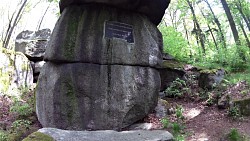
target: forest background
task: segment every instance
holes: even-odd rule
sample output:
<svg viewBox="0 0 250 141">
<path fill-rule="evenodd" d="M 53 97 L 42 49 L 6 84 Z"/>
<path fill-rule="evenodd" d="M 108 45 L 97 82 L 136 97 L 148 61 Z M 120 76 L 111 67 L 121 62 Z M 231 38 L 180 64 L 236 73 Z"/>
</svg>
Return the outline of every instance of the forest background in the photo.
<svg viewBox="0 0 250 141">
<path fill-rule="evenodd" d="M 164 47 L 164 52 L 173 56 L 180 61 L 198 66 L 208 68 L 225 68 L 230 74 L 228 78 L 230 82 L 235 83 L 244 78 L 250 82 L 250 77 L 246 77 L 250 72 L 249 54 L 250 52 L 250 43 L 249 39 L 250 33 L 250 0 L 172 0 L 169 7 L 166 11 L 165 15 L 160 25 L 158 26 L 163 35 Z M 0 48 L 14 49 L 15 38 L 17 34 L 24 30 L 37 30 L 45 28 L 50 28 L 52 31 L 55 23 L 59 16 L 58 0 L 1 0 L 0 5 Z"/>
</svg>

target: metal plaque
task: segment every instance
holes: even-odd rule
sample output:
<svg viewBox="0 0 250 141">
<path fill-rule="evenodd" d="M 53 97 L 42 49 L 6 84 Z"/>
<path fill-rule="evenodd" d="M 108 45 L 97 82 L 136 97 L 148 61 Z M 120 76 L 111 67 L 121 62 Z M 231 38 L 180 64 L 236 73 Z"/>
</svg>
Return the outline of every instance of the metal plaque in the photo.
<svg viewBox="0 0 250 141">
<path fill-rule="evenodd" d="M 105 24 L 105 30 L 104 34 L 106 38 L 116 38 L 125 40 L 129 43 L 134 43 L 133 30 L 133 26 L 128 24 L 112 21 L 106 21 Z"/>
</svg>

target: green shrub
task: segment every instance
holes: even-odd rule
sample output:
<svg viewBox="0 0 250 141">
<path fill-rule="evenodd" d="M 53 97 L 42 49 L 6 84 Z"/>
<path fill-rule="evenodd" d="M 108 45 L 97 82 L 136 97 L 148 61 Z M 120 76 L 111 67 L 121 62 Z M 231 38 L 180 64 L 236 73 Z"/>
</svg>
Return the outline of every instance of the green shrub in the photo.
<svg viewBox="0 0 250 141">
<path fill-rule="evenodd" d="M 241 117 L 241 115 L 240 110 L 238 106 L 234 105 L 235 106 L 231 106 L 229 109 L 229 111 L 228 115 L 234 119 L 236 119 L 240 117 Z"/>
<path fill-rule="evenodd" d="M 244 139 L 242 135 L 241 135 L 237 129 L 234 128 L 233 127 L 228 135 L 228 139 L 231 141 L 244 141 Z"/>
<path fill-rule="evenodd" d="M 8 137 L 8 136 L 5 132 L 1 131 L 0 132 L 0 141 L 7 141 Z"/>
<path fill-rule="evenodd" d="M 176 80 L 171 83 L 171 84 L 164 92 L 167 97 L 183 97 L 185 93 L 188 93 L 188 89 L 189 90 L 186 85 L 186 82 L 185 81 L 178 78 Z"/>
<path fill-rule="evenodd" d="M 18 101 L 14 102 L 14 105 L 10 108 L 10 112 L 13 112 L 18 114 L 18 116 L 22 117 L 26 117 L 32 114 L 33 113 L 33 109 L 29 106 L 29 104 Z"/>
<path fill-rule="evenodd" d="M 163 127 L 164 128 L 168 128 L 170 124 L 170 122 L 168 118 L 163 118 L 159 121 L 162 123 Z"/>
<path fill-rule="evenodd" d="M 29 129 L 29 128 L 31 124 L 31 122 L 27 120 L 17 120 L 13 122 L 11 127 L 12 131 L 12 132 L 16 132 L 25 130 Z"/>
</svg>

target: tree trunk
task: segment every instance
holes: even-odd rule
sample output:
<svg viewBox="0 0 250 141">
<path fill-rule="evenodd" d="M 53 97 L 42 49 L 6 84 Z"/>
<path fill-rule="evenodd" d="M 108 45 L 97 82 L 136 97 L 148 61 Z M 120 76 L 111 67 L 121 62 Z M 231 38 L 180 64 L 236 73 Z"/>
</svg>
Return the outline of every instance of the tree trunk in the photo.
<svg viewBox="0 0 250 141">
<path fill-rule="evenodd" d="M 219 40 L 223 43 L 223 47 L 226 48 L 226 43 L 223 31 L 222 30 L 221 25 L 218 19 L 215 15 L 213 10 L 212 9 L 211 5 L 209 4 L 207 0 L 204 1 L 207 3 L 207 4 L 213 16 L 214 20 L 214 21 L 216 24 L 219 30 L 221 39 Z"/>
<path fill-rule="evenodd" d="M 6 48 L 8 47 L 11 36 L 16 26 L 22 15 L 22 12 L 25 7 L 25 6 L 27 2 L 27 0 L 24 0 L 24 1 L 21 6 L 17 14 L 13 23 L 13 25 L 10 25 L 10 29 L 7 31 L 6 36 L 5 38 L 3 47 Z"/>
<path fill-rule="evenodd" d="M 233 17 L 226 1 L 227 0 L 221 0 L 221 2 L 225 11 L 227 17 L 229 22 L 229 24 L 231 28 L 235 42 L 238 48 L 239 56 L 243 59 L 241 60 L 246 61 L 246 59 L 244 54 L 245 53 L 241 51 L 239 47 L 240 47 L 241 43 L 240 42 L 238 31 L 235 24 Z"/>
<path fill-rule="evenodd" d="M 46 14 L 49 8 L 51 3 L 50 3 L 46 9 L 43 15 L 39 21 L 38 28 L 37 26 L 37 31 L 40 30 L 41 25 Z"/>
<path fill-rule="evenodd" d="M 250 21 L 248 21 L 247 17 L 245 15 L 242 10 L 239 2 L 236 2 L 236 4 L 237 8 L 245 22 L 247 26 L 249 31 L 250 31 Z"/>
<path fill-rule="evenodd" d="M 190 58 L 192 58 L 193 54 L 192 56 L 191 46 L 190 45 L 188 31 L 186 25 L 185 19 L 183 17 L 183 24 L 185 31 L 186 36 L 188 44 L 190 48 L 190 56 L 189 54 Z"/>
<path fill-rule="evenodd" d="M 208 31 L 209 31 L 212 37 L 214 43 L 217 50 L 219 50 L 218 47 L 215 37 L 211 28 L 208 21 L 207 20 L 207 25 L 209 29 Z M 203 19 L 207 19 L 205 16 L 204 12 L 199 8 L 201 13 L 203 14 L 201 15 L 205 18 Z"/>
<path fill-rule="evenodd" d="M 242 23 L 240 21 L 239 24 L 244 36 L 248 47 L 250 48 L 250 42 L 248 38 L 247 34 Z"/>
<path fill-rule="evenodd" d="M 194 9 L 191 2 L 188 0 L 187 1 L 187 2 L 191 10 L 193 16 L 193 20 L 195 25 L 194 26 L 194 31 L 198 37 L 198 42 L 200 42 L 202 50 L 203 55 L 205 55 L 206 50 L 205 49 L 205 45 L 204 38 L 202 32 L 202 31 L 199 24 L 197 19 L 196 16 Z"/>
</svg>

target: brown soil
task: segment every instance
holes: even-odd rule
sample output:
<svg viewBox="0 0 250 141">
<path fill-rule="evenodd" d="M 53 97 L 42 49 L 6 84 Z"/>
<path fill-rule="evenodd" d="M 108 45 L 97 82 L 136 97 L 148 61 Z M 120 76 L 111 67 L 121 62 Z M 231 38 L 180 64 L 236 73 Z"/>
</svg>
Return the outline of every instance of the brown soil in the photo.
<svg viewBox="0 0 250 141">
<path fill-rule="evenodd" d="M 249 117 L 245 117 L 236 119 L 232 119 L 232 118 L 228 116 L 227 110 L 219 110 L 217 106 L 215 105 L 209 107 L 204 105 L 202 102 L 180 101 L 176 102 L 184 107 L 184 111 L 185 123 L 186 127 L 185 132 L 188 136 L 185 141 L 207 141 L 205 140 L 212 141 L 226 141 L 225 137 L 227 133 L 229 133 L 231 129 L 231 128 L 235 128 L 243 134 L 248 135 L 250 135 L 250 119 Z"/>
</svg>

